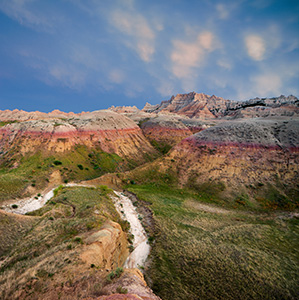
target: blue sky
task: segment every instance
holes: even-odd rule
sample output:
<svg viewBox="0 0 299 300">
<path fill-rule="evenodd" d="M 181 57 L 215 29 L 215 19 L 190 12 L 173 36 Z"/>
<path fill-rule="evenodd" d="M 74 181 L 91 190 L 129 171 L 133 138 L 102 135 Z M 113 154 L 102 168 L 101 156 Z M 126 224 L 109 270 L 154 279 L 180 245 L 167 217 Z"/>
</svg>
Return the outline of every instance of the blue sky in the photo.
<svg viewBox="0 0 299 300">
<path fill-rule="evenodd" d="M 146 101 L 155 104 L 168 99 L 174 94 L 194 91 L 236 100 L 245 100 L 250 98 L 285 95 L 299 95 L 299 2 L 295 0 L 237 0 L 231 1 L 191 0 L 5 0 L 0 0 L 0 110 L 9 109 L 39 110 L 47 112 L 55 109 L 78 112 L 108 108 L 112 105 L 135 105 L 141 109 Z"/>
</svg>

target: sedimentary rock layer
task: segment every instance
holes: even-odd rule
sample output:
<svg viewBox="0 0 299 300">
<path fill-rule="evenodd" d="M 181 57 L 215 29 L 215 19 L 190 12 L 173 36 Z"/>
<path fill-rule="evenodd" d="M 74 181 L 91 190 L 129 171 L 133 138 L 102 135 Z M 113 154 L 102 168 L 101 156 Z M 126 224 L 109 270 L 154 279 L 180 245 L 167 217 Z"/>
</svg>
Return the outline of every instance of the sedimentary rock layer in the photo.
<svg viewBox="0 0 299 300">
<path fill-rule="evenodd" d="M 243 184 L 250 184 L 258 182 L 269 182 L 274 183 L 278 180 L 283 183 L 292 185 L 299 182 L 299 120 L 287 120 L 252 119 L 244 121 L 232 121 L 220 124 L 205 130 L 185 139 L 174 148 L 170 155 L 171 158 L 175 160 L 179 171 L 179 177 L 182 183 L 186 183 L 192 176 L 194 181 L 200 183 L 210 180 L 222 181 L 238 188 Z"/>
<path fill-rule="evenodd" d="M 150 113 L 170 113 L 177 114 L 193 118 L 207 119 L 224 118 L 248 118 L 257 117 L 280 116 L 299 116 L 299 101 L 296 97 L 291 95 L 287 97 L 282 95 L 280 97 L 270 98 L 257 98 L 246 101 L 234 101 L 221 98 L 214 95 L 210 96 L 205 94 L 192 92 L 188 94 L 177 94 L 176 96 L 172 96 L 170 100 L 162 101 L 161 104 L 153 105 L 147 103 L 142 111 Z"/>
<path fill-rule="evenodd" d="M 63 152 L 71 150 L 76 145 L 84 145 L 88 147 L 99 147 L 104 151 L 110 153 L 115 153 L 121 156 L 139 157 L 142 153 L 153 152 L 153 149 L 143 135 L 141 129 L 132 121 L 126 117 L 110 111 L 97 111 L 99 112 L 87 113 L 82 116 L 77 116 L 73 118 L 64 119 L 58 118 L 52 119 L 32 120 L 8 124 L 0 128 L 0 148 L 3 152 L 7 151 L 13 147 L 16 147 L 20 153 L 24 154 L 38 150 L 58 152 Z"/>
<path fill-rule="evenodd" d="M 147 121 L 143 122 L 140 126 L 144 134 L 150 141 L 154 140 L 160 142 L 164 142 L 170 145 L 175 145 L 183 139 L 193 134 L 190 129 L 185 125 L 181 121 L 174 117 L 161 115 L 154 118 L 152 118 Z"/>
</svg>

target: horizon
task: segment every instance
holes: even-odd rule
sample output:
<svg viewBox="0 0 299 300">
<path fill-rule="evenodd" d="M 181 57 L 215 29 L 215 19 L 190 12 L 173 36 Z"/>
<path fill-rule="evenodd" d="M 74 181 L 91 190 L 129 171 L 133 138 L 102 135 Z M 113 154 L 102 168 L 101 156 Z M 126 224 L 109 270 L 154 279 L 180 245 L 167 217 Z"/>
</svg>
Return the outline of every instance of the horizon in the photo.
<svg viewBox="0 0 299 300">
<path fill-rule="evenodd" d="M 13 111 L 17 111 L 32 112 L 51 113 L 55 111 L 59 111 L 65 113 L 72 113 L 76 114 L 92 112 L 96 111 L 107 110 L 112 107 L 135 107 L 140 110 L 142 110 L 147 102 L 141 107 L 137 107 L 136 105 L 125 105 L 127 104 L 119 105 L 117 106 L 113 104 L 106 108 L 97 109 L 93 110 L 85 110 L 74 112 L 76 111 L 68 110 L 70 111 L 61 110 L 57 108 L 55 108 L 49 111 L 33 110 L 26 110 L 17 108 L 11 109 L 0 109 L 0 111 L 4 111 L 6 110 Z M 282 95 L 270 97 L 257 97 L 244 100 L 236 100 L 226 99 L 224 100 L 236 101 L 240 101 L 242 102 L 250 100 L 257 98 L 261 99 L 272 98 L 278 98 L 282 96 L 287 97 L 293 96 L 297 98 L 299 97 L 291 94 L 289 95 Z M 148 101 L 149 104 L 154 105 L 160 104 L 164 101 L 168 101 L 173 97 L 177 96 L 179 94 L 190 94 L 188 93 L 179 93 L 175 95 L 172 95 L 170 98 L 166 100 L 162 100 L 158 103 L 149 103 Z M 199 93 L 195 92 L 195 93 L 199 94 L 204 94 L 208 96 L 213 96 L 220 97 L 222 96 L 212 95 L 208 95 L 204 93 Z M 189 93 L 193 93 L 195 91 L 191 92 Z"/>
<path fill-rule="evenodd" d="M 235 1 L 218 0 L 216 4 L 206 0 L 197 1 L 167 0 L 162 3 L 155 1 L 118 0 L 106 2 L 71 0 L 55 3 L 51 1 L 23 0 L 2 0 L 0 4 L 0 109 L 50 112 L 54 110 L 78 112 L 100 110 L 115 106 L 135 106 L 140 109 L 148 102 L 154 105 L 170 99 L 172 95 L 188 93 L 193 90 L 231 100 L 244 101 L 257 97 L 267 98 L 291 95 L 299 96 L 299 2 L 294 0 L 280 1 L 273 0 Z"/>
</svg>

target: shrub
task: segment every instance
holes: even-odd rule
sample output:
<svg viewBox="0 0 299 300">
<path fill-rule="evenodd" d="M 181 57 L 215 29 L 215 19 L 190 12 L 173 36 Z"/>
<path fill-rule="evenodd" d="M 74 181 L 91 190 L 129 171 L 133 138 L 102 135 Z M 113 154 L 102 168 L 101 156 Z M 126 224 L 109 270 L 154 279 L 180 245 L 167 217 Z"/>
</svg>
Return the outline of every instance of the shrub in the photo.
<svg viewBox="0 0 299 300">
<path fill-rule="evenodd" d="M 127 294 L 128 292 L 128 290 L 127 289 L 120 286 L 118 286 L 116 290 L 117 293 L 122 294 Z"/>
<path fill-rule="evenodd" d="M 52 163 L 57 166 L 58 165 L 62 165 L 62 162 L 58 160 L 56 160 Z"/>
<path fill-rule="evenodd" d="M 62 190 L 63 186 L 61 185 L 60 185 L 55 189 L 54 189 L 53 193 L 55 198 L 57 196 L 59 191 Z"/>
<path fill-rule="evenodd" d="M 83 170 L 84 169 L 82 165 L 83 164 L 79 164 L 77 165 L 80 170 Z"/>
<path fill-rule="evenodd" d="M 81 238 L 79 237 L 75 237 L 74 240 L 75 242 L 83 244 L 81 243 L 83 243 Z"/>
<path fill-rule="evenodd" d="M 119 268 L 119 267 L 114 271 L 116 272 L 112 271 L 107 275 L 107 279 L 110 283 L 114 278 L 119 278 L 123 272 L 123 268 Z"/>
<path fill-rule="evenodd" d="M 12 207 L 14 209 L 18 208 L 18 205 L 14 204 L 10 207 Z"/>
</svg>

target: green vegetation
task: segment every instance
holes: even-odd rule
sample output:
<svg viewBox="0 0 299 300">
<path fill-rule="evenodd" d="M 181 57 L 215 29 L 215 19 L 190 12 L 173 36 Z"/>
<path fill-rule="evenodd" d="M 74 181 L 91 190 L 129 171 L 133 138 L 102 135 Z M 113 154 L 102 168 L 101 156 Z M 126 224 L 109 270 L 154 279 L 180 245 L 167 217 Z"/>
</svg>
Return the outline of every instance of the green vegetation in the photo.
<svg viewBox="0 0 299 300">
<path fill-rule="evenodd" d="M 21 290 L 31 299 L 43 298 L 51 289 L 52 299 L 60 299 L 58 292 L 62 293 L 62 289 L 57 289 L 57 284 L 68 287 L 73 287 L 76 277 L 86 294 L 78 295 L 71 299 L 81 299 L 88 295 L 93 288 L 86 289 L 87 282 L 103 284 L 106 280 L 105 276 L 101 275 L 102 269 L 97 273 L 89 273 L 90 268 L 83 264 L 79 256 L 85 246 L 85 240 L 90 234 L 89 230 L 98 231 L 106 220 L 111 220 L 123 224 L 111 200 L 108 196 L 109 190 L 106 186 L 99 188 L 92 188 L 74 187 L 70 188 L 60 187 L 56 190 L 56 197 L 39 210 L 29 213 L 28 216 L 0 215 L 0 258 L 7 257 L 0 270 L 0 299 L 16 299 L 12 296 L 16 291 Z M 119 268 L 114 271 L 116 277 L 120 276 L 123 270 Z M 74 274 L 74 268 L 81 271 Z M 93 272 L 98 272 L 97 268 L 93 268 Z M 27 270 L 31 275 L 26 275 Z M 32 275 L 36 280 L 32 281 Z M 66 298 L 66 294 L 60 298 Z M 99 288 L 96 293 L 100 293 Z M 30 284 L 30 290 L 27 289 Z"/>
<path fill-rule="evenodd" d="M 4 200 L 12 198 L 20 198 L 26 196 L 26 189 L 29 185 L 38 190 L 45 188 L 51 180 L 51 175 L 55 172 L 55 178 L 61 178 L 61 182 L 66 182 L 85 180 L 95 178 L 107 173 L 127 170 L 139 164 L 136 161 L 134 166 L 130 161 L 121 158 L 115 154 L 106 153 L 99 149 L 95 149 L 91 150 L 84 146 L 77 146 L 73 151 L 62 153 L 56 153 L 55 156 L 39 152 L 22 156 L 15 149 L 0 160 L 0 203 Z"/>
<path fill-rule="evenodd" d="M 123 268 L 118 267 L 115 271 L 110 272 L 107 276 L 108 283 L 109 281 L 110 283 L 113 279 L 118 278 L 120 277 L 123 272 Z"/>
<path fill-rule="evenodd" d="M 128 292 L 128 290 L 127 289 L 120 286 L 119 285 L 116 289 L 116 293 L 123 294 L 127 294 Z"/>
<path fill-rule="evenodd" d="M 137 195 L 139 199 L 146 201 L 154 212 L 156 227 L 155 241 L 152 245 L 152 254 L 153 262 L 146 274 L 153 282 L 152 289 L 163 299 L 291 299 L 295 299 L 298 294 L 297 280 L 299 275 L 298 261 L 299 233 L 299 219 L 278 218 L 274 215 L 248 212 L 243 210 L 228 210 L 202 203 L 200 195 L 188 190 L 177 189 L 164 185 L 149 184 L 145 185 L 131 185 L 127 188 Z M 246 196 L 241 195 L 239 201 L 246 201 Z"/>
<path fill-rule="evenodd" d="M 12 121 L 0 121 L 0 127 L 2 127 L 8 124 L 16 123 L 19 121 L 14 120 Z"/>
<path fill-rule="evenodd" d="M 164 155 L 169 152 L 169 150 L 173 147 L 164 141 L 160 141 L 152 140 L 150 142 L 152 146 L 162 154 Z"/>
</svg>

